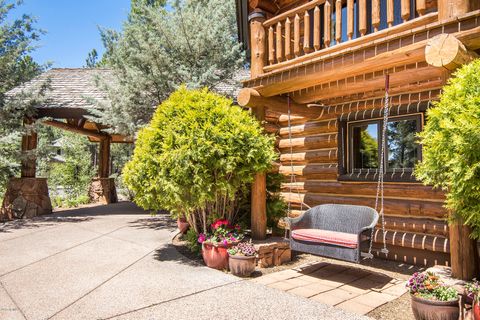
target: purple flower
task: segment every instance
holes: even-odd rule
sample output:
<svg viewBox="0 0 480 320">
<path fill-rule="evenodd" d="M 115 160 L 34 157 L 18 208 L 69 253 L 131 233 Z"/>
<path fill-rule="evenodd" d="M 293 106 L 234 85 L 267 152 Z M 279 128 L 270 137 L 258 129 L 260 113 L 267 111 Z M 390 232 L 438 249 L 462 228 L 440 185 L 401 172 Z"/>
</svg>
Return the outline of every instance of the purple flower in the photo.
<svg viewBox="0 0 480 320">
<path fill-rule="evenodd" d="M 228 241 L 225 239 L 224 238 L 223 243 L 224 245 L 228 245 Z"/>
<path fill-rule="evenodd" d="M 205 234 L 201 233 L 200 233 L 198 237 L 198 242 L 201 243 L 205 242 L 206 238 Z"/>
</svg>

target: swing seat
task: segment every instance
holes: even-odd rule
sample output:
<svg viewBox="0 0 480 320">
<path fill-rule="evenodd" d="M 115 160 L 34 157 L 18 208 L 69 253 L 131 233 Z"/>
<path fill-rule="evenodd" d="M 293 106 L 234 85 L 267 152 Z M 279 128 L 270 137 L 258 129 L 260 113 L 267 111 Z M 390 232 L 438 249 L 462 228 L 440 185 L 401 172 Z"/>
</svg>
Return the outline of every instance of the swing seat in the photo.
<svg viewBox="0 0 480 320">
<path fill-rule="evenodd" d="M 320 205 L 310 209 L 298 218 L 288 218 L 290 229 L 290 246 L 292 250 L 347 261 L 359 263 L 361 258 L 361 251 L 368 251 L 371 233 L 377 223 L 379 216 L 376 210 L 372 208 L 364 206 L 329 204 L 324 205 Z"/>
</svg>

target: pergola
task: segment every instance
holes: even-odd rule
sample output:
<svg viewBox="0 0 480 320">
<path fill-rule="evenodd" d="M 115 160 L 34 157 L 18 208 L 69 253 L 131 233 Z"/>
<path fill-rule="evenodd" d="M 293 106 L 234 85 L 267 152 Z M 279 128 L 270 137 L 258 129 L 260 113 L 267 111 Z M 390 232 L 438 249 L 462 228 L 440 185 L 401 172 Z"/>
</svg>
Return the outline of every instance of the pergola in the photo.
<svg viewBox="0 0 480 320">
<path fill-rule="evenodd" d="M 8 95 L 14 95 L 22 91 L 34 91 L 47 83 L 48 89 L 45 94 L 44 103 L 35 107 L 36 111 L 35 118 L 25 118 L 24 124 L 31 127 L 36 121 L 41 120 L 41 124 L 87 136 L 91 142 L 99 143 L 99 157 L 98 176 L 93 179 L 90 191 L 90 196 L 94 202 L 111 203 L 117 202 L 117 196 L 113 178 L 109 178 L 110 174 L 110 143 L 133 143 L 133 139 L 120 135 L 104 132 L 108 127 L 90 120 L 87 118 L 95 104 L 108 102 L 106 93 L 96 85 L 97 78 L 109 79 L 112 71 L 107 69 L 98 69 L 76 68 L 74 69 L 52 69 L 35 78 L 29 82 L 9 92 Z M 0 218 L 29 217 L 51 213 L 52 209 L 46 178 L 36 178 L 36 158 L 32 156 L 26 156 L 21 164 L 21 177 L 10 180 L 0 213 Z M 34 130 L 27 130 L 27 134 L 22 137 L 22 152 L 27 155 L 32 153 L 37 147 L 38 137 Z"/>
</svg>

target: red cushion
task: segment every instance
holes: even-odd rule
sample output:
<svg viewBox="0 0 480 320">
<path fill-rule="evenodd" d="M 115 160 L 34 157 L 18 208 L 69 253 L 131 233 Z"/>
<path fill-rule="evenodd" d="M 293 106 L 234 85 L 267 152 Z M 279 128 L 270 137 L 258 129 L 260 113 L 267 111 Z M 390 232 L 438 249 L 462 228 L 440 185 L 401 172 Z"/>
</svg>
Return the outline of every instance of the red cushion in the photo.
<svg viewBox="0 0 480 320">
<path fill-rule="evenodd" d="M 297 229 L 292 231 L 292 235 L 293 239 L 298 240 L 319 243 L 323 243 L 335 245 L 344 247 L 353 248 L 358 248 L 358 235 L 354 234 L 333 231 L 317 229 Z"/>
</svg>

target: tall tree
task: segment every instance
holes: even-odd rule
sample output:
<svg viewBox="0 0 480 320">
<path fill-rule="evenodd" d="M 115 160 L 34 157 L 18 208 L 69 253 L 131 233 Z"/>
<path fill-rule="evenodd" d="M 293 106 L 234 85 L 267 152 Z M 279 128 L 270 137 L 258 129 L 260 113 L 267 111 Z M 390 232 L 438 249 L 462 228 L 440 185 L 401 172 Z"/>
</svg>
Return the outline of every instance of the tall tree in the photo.
<svg viewBox="0 0 480 320">
<path fill-rule="evenodd" d="M 146 0 L 138 0 L 123 27 L 123 31 L 119 33 L 109 30 L 102 30 L 102 38 L 108 54 L 107 63 L 114 71 L 113 76 L 106 81 L 99 81 L 107 90 L 111 103 L 99 105 L 95 115 L 98 121 L 113 126 L 116 131 L 129 134 L 133 134 L 150 120 L 155 108 L 183 83 L 190 88 L 206 87 L 213 89 L 227 79 L 231 79 L 233 75 L 244 64 L 244 56 L 236 37 L 236 22 L 234 0 L 190 0 L 176 1 L 166 6 L 153 6 Z"/>
<path fill-rule="evenodd" d="M 40 73 L 44 67 L 34 62 L 30 55 L 35 48 L 34 44 L 39 38 L 42 32 L 35 27 L 36 20 L 31 16 L 25 14 L 15 20 L 10 17 L 12 11 L 20 5 L 21 1 L 12 2 L 0 0 L 0 193 L 10 177 L 18 171 L 19 149 L 22 130 L 22 121 L 25 115 L 33 115 L 33 106 L 40 98 L 43 88 L 36 92 L 23 92 L 15 99 L 7 97 L 6 93 L 13 88 L 29 80 Z"/>
</svg>

